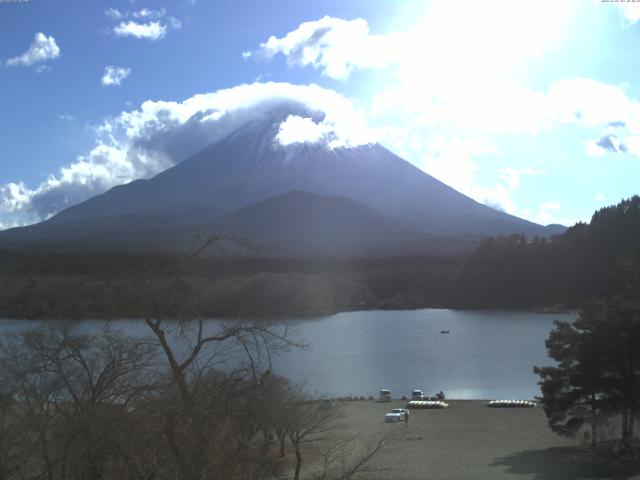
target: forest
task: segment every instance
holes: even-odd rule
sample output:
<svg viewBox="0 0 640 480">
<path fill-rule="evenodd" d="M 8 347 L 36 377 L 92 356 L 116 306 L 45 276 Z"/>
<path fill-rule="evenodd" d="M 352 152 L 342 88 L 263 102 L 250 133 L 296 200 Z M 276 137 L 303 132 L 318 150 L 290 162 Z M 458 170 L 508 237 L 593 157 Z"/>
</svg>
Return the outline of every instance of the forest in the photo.
<svg viewBox="0 0 640 480">
<path fill-rule="evenodd" d="M 606 296 L 616 289 L 621 270 L 640 271 L 640 197 L 636 196 L 595 212 L 589 223 L 577 223 L 563 234 L 547 238 L 527 238 L 521 234 L 484 239 L 474 252 L 467 256 L 451 257 L 410 256 L 382 257 L 281 258 L 201 252 L 197 255 L 43 252 L 0 251 L 0 316 L 7 318 L 109 318 L 140 316 L 137 305 L 119 291 L 124 288 L 134 288 L 151 283 L 158 290 L 168 288 L 178 274 L 183 289 L 190 294 L 201 315 L 231 317 L 272 317 L 292 315 L 320 315 L 351 310 L 382 309 L 407 309 L 433 307 L 484 309 L 493 308 L 519 308 L 546 311 L 577 308 L 586 298 Z"/>
<path fill-rule="evenodd" d="M 539 238 L 528 239 L 517 234 L 501 238 L 486 238 L 480 245 L 458 273 L 451 289 L 457 293 L 458 306 L 478 308 L 504 307 L 511 308 L 561 305 L 567 307 L 576 307 L 587 298 L 608 296 L 619 287 L 621 272 L 630 270 L 638 273 L 640 264 L 640 197 L 635 196 L 616 205 L 595 211 L 590 223 L 579 223 L 568 229 L 564 234 L 547 239 Z"/>
</svg>

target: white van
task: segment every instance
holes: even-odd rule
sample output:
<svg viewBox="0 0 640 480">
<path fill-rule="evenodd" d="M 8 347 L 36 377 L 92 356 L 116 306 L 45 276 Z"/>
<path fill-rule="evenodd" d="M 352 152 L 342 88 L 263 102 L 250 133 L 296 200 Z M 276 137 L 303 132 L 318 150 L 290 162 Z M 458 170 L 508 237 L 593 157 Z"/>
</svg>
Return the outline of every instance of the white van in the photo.
<svg viewBox="0 0 640 480">
<path fill-rule="evenodd" d="M 379 400 L 379 401 L 383 402 L 387 402 L 391 401 L 391 391 L 387 389 L 382 389 L 381 391 L 380 389 Z"/>
<path fill-rule="evenodd" d="M 416 400 L 423 400 L 424 398 L 424 396 L 422 390 L 416 389 L 417 390 L 413 390 L 411 396 L 411 400 L 415 401 Z"/>
</svg>

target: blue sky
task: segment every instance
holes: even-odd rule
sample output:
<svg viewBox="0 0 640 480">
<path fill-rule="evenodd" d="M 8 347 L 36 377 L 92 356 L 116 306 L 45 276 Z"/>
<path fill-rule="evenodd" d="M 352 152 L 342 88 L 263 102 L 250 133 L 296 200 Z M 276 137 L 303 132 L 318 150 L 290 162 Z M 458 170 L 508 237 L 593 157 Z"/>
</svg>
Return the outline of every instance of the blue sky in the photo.
<svg viewBox="0 0 640 480">
<path fill-rule="evenodd" d="M 640 192 L 640 56 L 640 4 L 580 0 L 526 1 L 320 1 L 316 2 L 217 0 L 62 2 L 32 0 L 0 3 L 0 228 L 37 221 L 119 183 L 153 175 L 215 139 L 227 117 L 208 113 L 248 111 L 272 97 L 293 96 L 328 112 L 323 126 L 307 122 L 290 123 L 299 140 L 312 141 L 336 128 L 346 143 L 381 142 L 422 169 L 477 200 L 539 223 L 570 223 L 589 219 L 594 210 Z"/>
</svg>

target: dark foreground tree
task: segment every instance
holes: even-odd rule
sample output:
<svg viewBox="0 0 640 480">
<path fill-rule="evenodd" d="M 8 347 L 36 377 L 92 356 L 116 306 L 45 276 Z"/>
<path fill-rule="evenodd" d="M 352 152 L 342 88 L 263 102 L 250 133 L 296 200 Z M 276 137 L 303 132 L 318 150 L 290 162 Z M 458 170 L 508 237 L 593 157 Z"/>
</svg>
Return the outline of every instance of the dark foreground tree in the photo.
<svg viewBox="0 0 640 480">
<path fill-rule="evenodd" d="M 3 373 L 3 386 L 11 392 L 7 424 L 8 431 L 15 433 L 10 449 L 22 460 L 14 468 L 16 476 L 10 475 L 2 478 L 63 478 L 67 477 L 104 478 L 107 474 L 128 476 L 127 467 L 132 460 L 129 441 L 133 439 L 131 427 L 136 424 L 134 409 L 152 390 L 153 372 L 149 368 L 153 358 L 151 348 L 142 340 L 128 337 L 106 328 L 96 335 L 86 335 L 79 332 L 75 324 L 57 323 L 4 338 L 0 345 L 0 368 Z"/>
<path fill-rule="evenodd" d="M 621 440 L 626 443 L 635 437 L 635 419 L 640 413 L 640 305 L 637 301 L 617 297 L 605 303 L 602 316 L 607 320 L 601 325 L 603 331 L 599 331 L 599 340 L 605 356 L 608 361 L 608 372 L 607 390 L 605 394 L 611 411 L 620 415 L 620 424 Z"/>
<path fill-rule="evenodd" d="M 293 480 L 299 480 L 303 459 L 303 449 L 314 442 L 320 442 L 327 441 L 331 432 L 336 428 L 335 419 L 337 414 L 335 409 L 331 408 L 323 408 L 323 404 L 306 397 L 301 391 L 293 392 L 287 402 L 285 409 L 289 418 L 287 433 L 290 442 L 294 450 L 296 460 Z"/>
<path fill-rule="evenodd" d="M 534 372 L 541 377 L 540 384 L 542 395 L 541 402 L 548 420 L 550 428 L 556 433 L 567 436 L 573 436 L 587 424 L 590 428 L 590 435 L 592 446 L 596 447 L 598 439 L 598 427 L 608 410 L 608 405 L 605 397 L 607 377 L 606 359 L 597 332 L 602 305 L 596 301 L 585 305 L 576 322 L 557 321 L 546 342 L 549 357 L 557 362 L 557 366 L 549 367 L 534 367 Z"/>
<path fill-rule="evenodd" d="M 574 435 L 585 425 L 590 426 L 591 447 L 597 447 L 599 438 L 598 425 L 609 419 L 620 417 L 619 439 L 626 443 L 634 437 L 635 419 L 640 412 L 640 303 L 630 298 L 616 297 L 606 300 L 592 300 L 584 305 L 576 321 L 571 323 L 557 321 L 546 343 L 549 355 L 558 365 L 551 367 L 534 367 L 534 372 L 540 376 L 541 400 L 552 431 L 564 435 Z"/>
</svg>

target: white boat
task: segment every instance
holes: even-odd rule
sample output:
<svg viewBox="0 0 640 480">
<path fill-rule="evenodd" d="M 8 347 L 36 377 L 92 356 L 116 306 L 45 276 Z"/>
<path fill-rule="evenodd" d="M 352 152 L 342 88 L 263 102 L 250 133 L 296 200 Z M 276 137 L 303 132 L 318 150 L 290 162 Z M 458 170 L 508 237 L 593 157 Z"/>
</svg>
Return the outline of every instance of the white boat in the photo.
<svg viewBox="0 0 640 480">
<path fill-rule="evenodd" d="M 442 401 L 413 400 L 406 403 L 406 407 L 412 409 L 444 409 L 449 407 L 449 404 Z"/>
</svg>

